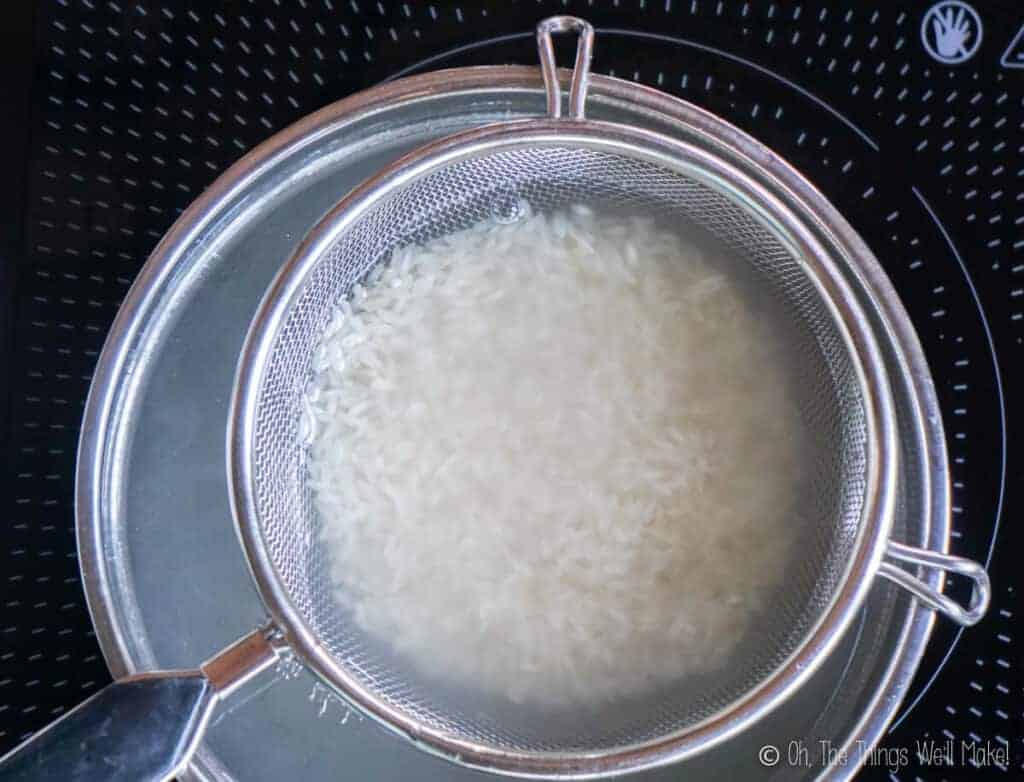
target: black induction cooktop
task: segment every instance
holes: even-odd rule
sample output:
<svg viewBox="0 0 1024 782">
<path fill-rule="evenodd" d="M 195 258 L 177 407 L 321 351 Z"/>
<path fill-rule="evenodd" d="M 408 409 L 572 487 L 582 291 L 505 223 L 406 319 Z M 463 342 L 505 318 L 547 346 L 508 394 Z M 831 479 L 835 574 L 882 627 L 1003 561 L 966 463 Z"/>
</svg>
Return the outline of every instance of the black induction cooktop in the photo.
<svg viewBox="0 0 1024 782">
<path fill-rule="evenodd" d="M 860 772 L 863 780 L 1015 779 L 1024 777 L 1021 630 L 1020 517 L 1024 510 L 1022 423 L 1024 395 L 1024 4 L 1012 0 L 931 2 L 735 0 L 651 0 L 391 3 L 356 0 L 255 0 L 216 3 L 169 0 L 49 0 L 5 6 L 3 50 L 0 255 L 0 435 L 6 458 L 0 539 L 0 755 L 109 681 L 87 614 L 76 562 L 72 505 L 75 451 L 85 395 L 108 325 L 148 253 L 181 211 L 231 162 L 278 130 L 325 104 L 385 79 L 442 67 L 536 61 L 531 27 L 546 14 L 573 13 L 593 21 L 601 37 L 594 70 L 657 87 L 717 113 L 781 153 L 830 198 L 866 240 L 891 276 L 920 335 L 938 387 L 952 465 L 954 505 L 952 551 L 987 562 L 994 586 L 993 607 L 984 622 L 964 633 L 939 621 L 917 678 L 882 746 L 908 749 L 924 738 L 973 742 L 988 751 L 952 765 L 922 763 L 913 751 L 899 753 Z"/>
</svg>

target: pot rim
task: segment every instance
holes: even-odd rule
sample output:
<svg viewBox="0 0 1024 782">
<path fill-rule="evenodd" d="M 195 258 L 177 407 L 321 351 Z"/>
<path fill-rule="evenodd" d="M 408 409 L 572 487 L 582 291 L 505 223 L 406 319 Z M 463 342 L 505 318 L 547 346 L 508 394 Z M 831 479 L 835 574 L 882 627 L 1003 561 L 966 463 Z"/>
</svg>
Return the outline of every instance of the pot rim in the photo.
<svg viewBox="0 0 1024 782">
<path fill-rule="evenodd" d="M 131 372 L 134 348 L 141 342 L 146 321 L 174 281 L 177 263 L 185 253 L 245 191 L 248 186 L 279 163 L 344 124 L 404 102 L 466 92 L 520 91 L 542 94 L 543 86 L 537 68 L 514 66 L 485 66 L 438 71 L 389 82 L 320 109 L 264 142 L 228 169 L 183 213 L 154 250 L 128 294 L 109 333 L 95 373 L 86 406 L 76 476 L 76 510 L 80 560 L 88 604 L 105 657 L 116 676 L 139 669 L 116 615 L 106 603 L 111 587 L 100 521 L 110 510 L 105 491 L 112 478 L 106 458 L 118 437 L 122 377 Z M 879 316 L 892 335 L 914 386 L 915 407 L 921 414 L 913 426 L 927 443 L 922 456 L 930 468 L 922 473 L 930 478 L 926 491 L 930 521 L 925 528 L 925 545 L 944 552 L 948 544 L 948 470 L 940 418 L 923 418 L 939 410 L 921 347 L 899 299 L 877 262 L 856 270 L 863 286 L 873 293 Z M 733 147 L 732 160 L 764 170 L 783 194 L 804 203 L 823 198 L 811 184 L 770 150 L 732 126 L 697 107 L 663 93 L 618 79 L 593 75 L 590 90 L 593 98 L 687 124 L 691 133 L 700 134 L 717 146 Z M 846 742 L 847 748 L 858 741 L 873 745 L 892 716 L 918 664 L 932 626 L 933 613 L 918 606 L 907 615 L 899 643 L 876 698 Z M 862 257 L 873 258 L 865 244 L 833 207 L 827 208 L 816 228 Z M 937 589 L 942 583 L 941 573 L 928 572 L 925 579 Z M 838 777 L 852 774 L 857 764 L 838 770 Z M 742 140 L 742 154 L 735 149 L 737 138 Z"/>
</svg>

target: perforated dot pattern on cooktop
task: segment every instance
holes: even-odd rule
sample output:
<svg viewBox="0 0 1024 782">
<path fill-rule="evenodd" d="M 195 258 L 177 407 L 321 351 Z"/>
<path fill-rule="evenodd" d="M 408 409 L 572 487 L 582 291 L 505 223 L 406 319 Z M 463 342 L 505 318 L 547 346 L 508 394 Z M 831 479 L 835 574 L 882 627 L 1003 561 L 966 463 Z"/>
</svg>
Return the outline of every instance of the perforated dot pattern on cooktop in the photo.
<svg viewBox="0 0 1024 782">
<path fill-rule="evenodd" d="M 36 10 L 24 258 L 18 260 L 14 351 L 11 372 L 11 494 L 0 552 L 3 613 L 0 619 L 0 750 L 8 748 L 104 684 L 109 678 L 93 636 L 78 577 L 73 528 L 73 475 L 79 422 L 89 381 L 110 321 L 149 252 L 182 210 L 227 166 L 261 141 L 314 109 L 388 77 L 461 64 L 535 63 L 531 24 L 548 13 L 575 13 L 589 18 L 600 30 L 595 70 L 660 88 L 716 112 L 774 148 L 827 194 L 882 259 L 918 329 L 939 388 L 953 469 L 953 551 L 991 562 L 995 593 L 991 617 L 962 636 L 941 623 L 890 740 L 906 743 L 925 736 L 986 740 L 1010 746 L 1011 764 L 983 770 L 1007 779 L 1021 773 L 1024 756 L 1017 572 L 1007 554 L 1020 535 L 1007 520 L 1019 514 L 1021 457 L 1007 431 L 1015 419 L 1006 402 L 1022 396 L 1020 365 L 1024 327 L 1024 70 L 1000 64 L 1024 18 L 1024 9 L 1011 2 L 974 3 L 985 28 L 981 46 L 968 60 L 953 64 L 937 60 L 922 44 L 922 20 L 932 3 L 772 2 L 765 0 L 613 0 L 606 2 L 389 3 L 348 0 L 187 3 L 152 0 L 46 0 Z M 944 780 L 953 774 L 913 764 L 899 770 L 869 768 L 863 778 Z"/>
</svg>

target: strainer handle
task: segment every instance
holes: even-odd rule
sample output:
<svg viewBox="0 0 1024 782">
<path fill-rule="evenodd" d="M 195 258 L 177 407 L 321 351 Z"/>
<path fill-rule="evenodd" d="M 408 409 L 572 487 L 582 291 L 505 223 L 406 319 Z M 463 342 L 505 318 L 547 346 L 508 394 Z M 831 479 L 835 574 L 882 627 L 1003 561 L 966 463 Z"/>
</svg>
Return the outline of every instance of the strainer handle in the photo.
<svg viewBox="0 0 1024 782">
<path fill-rule="evenodd" d="M 265 630 L 257 630 L 226 649 L 196 670 L 158 672 L 129 677 L 111 684 L 0 759 L 0 778 L 7 782 L 65 782 L 69 780 L 116 782 L 161 782 L 171 779 L 186 767 L 203 734 L 216 704 L 252 677 L 269 667 L 279 656 Z"/>
<path fill-rule="evenodd" d="M 543 20 L 537 25 L 536 32 L 538 49 L 547 97 L 547 110 L 550 117 L 555 119 L 562 117 L 561 95 L 552 37 L 553 33 L 577 32 L 578 36 L 577 52 L 570 86 L 569 103 L 569 117 L 574 120 L 583 120 L 585 115 L 585 103 L 589 82 L 590 69 L 595 35 L 593 26 L 584 20 L 571 16 L 554 16 Z"/>
<path fill-rule="evenodd" d="M 890 541 L 885 555 L 891 560 L 919 565 L 925 567 L 963 575 L 972 581 L 972 595 L 966 608 L 894 563 L 882 561 L 878 573 L 909 591 L 924 604 L 963 626 L 973 626 L 984 616 L 989 606 L 991 589 L 989 577 L 983 566 L 972 560 Z"/>
</svg>

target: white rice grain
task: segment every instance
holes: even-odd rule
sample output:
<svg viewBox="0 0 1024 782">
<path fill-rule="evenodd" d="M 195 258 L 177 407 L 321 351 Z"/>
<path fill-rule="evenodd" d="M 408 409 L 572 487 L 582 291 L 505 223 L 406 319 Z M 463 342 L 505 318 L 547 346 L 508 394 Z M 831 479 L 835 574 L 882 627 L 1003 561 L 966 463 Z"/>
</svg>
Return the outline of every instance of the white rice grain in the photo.
<svg viewBox="0 0 1024 782">
<path fill-rule="evenodd" d="M 308 467 L 331 561 L 336 596 L 366 632 L 389 643 L 423 673 L 531 703 L 591 702 L 640 692 L 723 664 L 772 588 L 782 579 L 794 540 L 789 517 L 801 475 L 800 420 L 788 394 L 775 335 L 745 302 L 721 264 L 644 219 L 601 216 L 576 207 L 555 216 L 533 215 L 511 224 L 490 223 L 397 253 L 337 315 L 319 346 L 307 414 L 313 434 Z"/>
</svg>

